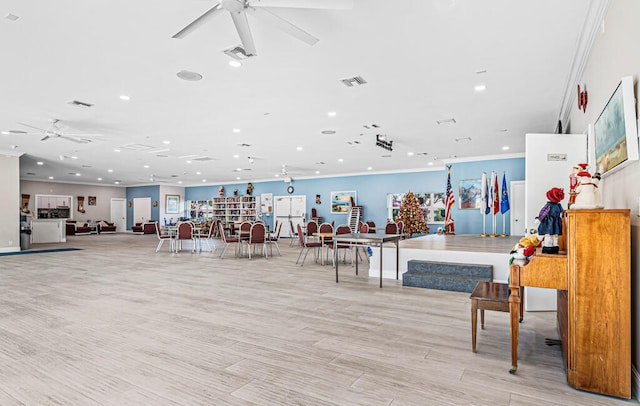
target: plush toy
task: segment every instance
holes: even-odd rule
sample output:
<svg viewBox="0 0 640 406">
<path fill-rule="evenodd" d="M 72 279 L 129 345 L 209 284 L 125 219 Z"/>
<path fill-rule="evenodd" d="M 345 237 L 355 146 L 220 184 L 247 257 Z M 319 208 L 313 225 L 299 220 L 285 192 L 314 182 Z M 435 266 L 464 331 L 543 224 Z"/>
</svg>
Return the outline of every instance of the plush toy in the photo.
<svg viewBox="0 0 640 406">
<path fill-rule="evenodd" d="M 546 195 L 548 202 L 544 205 L 536 219 L 539 223 L 538 230 L 538 235 L 543 235 L 542 253 L 555 254 L 559 253 L 558 236 L 562 234 L 562 216 L 564 211 L 560 203 L 564 198 L 564 190 L 560 188 L 555 187 L 547 191 Z"/>
<path fill-rule="evenodd" d="M 569 198 L 567 206 L 569 209 L 574 204 L 577 194 L 575 190 L 578 185 L 578 173 L 582 172 L 587 170 L 589 164 L 583 163 L 577 164 L 572 167 L 572 171 L 569 176 L 570 181 L 569 188 Z"/>
<path fill-rule="evenodd" d="M 510 253 L 511 255 L 509 263 L 510 264 L 514 263 L 518 265 L 523 266 L 527 264 L 530 259 L 535 253 L 535 249 L 539 246 L 541 242 L 539 239 L 537 234 L 533 234 L 528 236 L 521 238 L 518 244 L 513 247 Z"/>
<path fill-rule="evenodd" d="M 251 196 L 254 188 L 251 182 L 250 181 L 247 185 L 246 194 L 249 196 Z"/>
<path fill-rule="evenodd" d="M 578 184 L 575 190 L 576 194 L 575 203 L 570 207 L 573 209 L 592 209 L 603 208 L 600 198 L 600 194 L 598 190 L 600 175 L 596 173 L 593 176 L 586 171 L 582 171 L 577 174 Z"/>
<path fill-rule="evenodd" d="M 220 197 L 224 197 L 224 186 L 220 186 L 219 189 L 219 195 Z"/>
</svg>

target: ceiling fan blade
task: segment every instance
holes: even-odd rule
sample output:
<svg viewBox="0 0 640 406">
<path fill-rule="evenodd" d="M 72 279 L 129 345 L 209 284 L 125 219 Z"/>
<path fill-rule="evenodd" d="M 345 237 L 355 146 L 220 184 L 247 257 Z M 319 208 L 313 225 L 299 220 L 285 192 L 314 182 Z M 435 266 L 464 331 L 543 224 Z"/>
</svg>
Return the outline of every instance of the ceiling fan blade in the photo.
<svg viewBox="0 0 640 406">
<path fill-rule="evenodd" d="M 348 10 L 353 9 L 354 4 L 353 0 L 254 0 L 249 2 L 249 6 L 262 7 L 270 7 L 293 8 L 325 9 L 338 10 Z"/>
<path fill-rule="evenodd" d="M 223 10 L 220 3 L 216 3 L 216 5 L 197 18 L 173 36 L 171 37 L 177 39 L 181 39 L 188 35 L 195 30 L 218 14 Z"/>
<path fill-rule="evenodd" d="M 19 122 L 18 124 L 19 124 L 26 127 L 38 130 L 45 133 L 47 132 L 47 130 L 37 127 L 27 124 Z"/>
<path fill-rule="evenodd" d="M 257 53 L 253 39 L 245 12 L 230 12 L 231 16 L 243 46 L 246 55 L 257 55 Z"/>
<path fill-rule="evenodd" d="M 79 139 L 67 136 L 58 134 L 57 138 L 65 139 L 66 140 L 76 143 L 82 144 L 91 142 L 92 141 Z"/>
<path fill-rule="evenodd" d="M 266 9 L 257 8 L 253 9 L 248 7 L 247 11 L 253 13 L 257 16 L 266 20 L 267 20 L 277 28 L 286 33 L 310 45 L 315 45 L 319 40 L 319 39 L 306 32 L 284 19 Z"/>
<path fill-rule="evenodd" d="M 43 139 L 42 137 L 40 141 L 45 141 L 51 137 L 48 135 L 47 135 L 43 137 Z"/>
</svg>

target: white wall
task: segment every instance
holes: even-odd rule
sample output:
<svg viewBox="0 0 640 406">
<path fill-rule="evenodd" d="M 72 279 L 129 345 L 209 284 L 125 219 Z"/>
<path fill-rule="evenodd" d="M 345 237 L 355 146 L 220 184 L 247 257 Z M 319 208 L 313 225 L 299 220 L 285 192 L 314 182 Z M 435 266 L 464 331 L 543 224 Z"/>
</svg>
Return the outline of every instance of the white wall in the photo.
<svg viewBox="0 0 640 406">
<path fill-rule="evenodd" d="M 577 105 L 571 107 L 569 120 L 570 132 L 584 132 L 590 123 L 594 123 L 622 77 L 630 75 L 634 76 L 636 100 L 639 94 L 637 81 L 640 76 L 640 54 L 638 44 L 640 37 L 640 0 L 610 0 L 604 23 L 604 32 L 600 32 L 594 43 L 580 83 L 582 87 L 586 86 L 589 100 L 586 113 L 578 110 Z M 640 292 L 640 221 L 638 208 L 640 196 L 640 164 L 636 162 L 606 177 L 599 183 L 605 208 L 631 208 L 632 278 L 632 362 L 636 369 L 640 366 L 640 302 L 638 298 Z M 638 113 L 638 106 L 636 102 L 636 116 Z"/>
<path fill-rule="evenodd" d="M 71 211 L 71 217 L 77 221 L 94 220 L 104 220 L 109 221 L 111 217 L 111 198 L 126 198 L 126 188 L 115 186 L 105 186 L 44 182 L 30 181 L 24 180 L 20 182 L 20 194 L 30 194 L 31 198 L 29 204 L 29 208 L 36 217 L 38 212 L 35 208 L 35 195 L 68 195 L 73 196 Z M 84 206 L 85 213 L 81 213 L 77 211 L 77 196 L 84 196 Z M 89 206 L 88 201 L 88 196 L 96 196 L 96 206 Z"/>
<path fill-rule="evenodd" d="M 20 251 L 20 208 L 21 204 L 19 182 L 19 156 L 5 155 L 0 155 L 0 183 L 2 187 L 0 191 L 2 198 L 0 198 L 0 224 L 3 224 L 0 228 L 0 252 Z"/>
</svg>

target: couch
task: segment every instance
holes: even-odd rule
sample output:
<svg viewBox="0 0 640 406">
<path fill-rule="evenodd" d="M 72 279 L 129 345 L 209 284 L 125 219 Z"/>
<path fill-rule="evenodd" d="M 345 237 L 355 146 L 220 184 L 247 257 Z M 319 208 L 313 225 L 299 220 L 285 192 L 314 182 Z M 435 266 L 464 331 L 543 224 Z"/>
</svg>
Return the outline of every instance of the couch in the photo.
<svg viewBox="0 0 640 406">
<path fill-rule="evenodd" d="M 116 231 L 116 226 L 114 223 L 105 221 L 100 221 L 98 222 L 99 226 L 99 232 L 102 233 L 115 233 Z"/>
<path fill-rule="evenodd" d="M 132 232 L 138 234 L 154 234 L 156 233 L 155 226 L 155 222 L 139 222 L 132 226 Z"/>
<path fill-rule="evenodd" d="M 74 220 L 66 220 L 66 235 L 86 235 L 91 234 L 92 229 L 87 223 L 83 223 L 79 224 Z"/>
</svg>

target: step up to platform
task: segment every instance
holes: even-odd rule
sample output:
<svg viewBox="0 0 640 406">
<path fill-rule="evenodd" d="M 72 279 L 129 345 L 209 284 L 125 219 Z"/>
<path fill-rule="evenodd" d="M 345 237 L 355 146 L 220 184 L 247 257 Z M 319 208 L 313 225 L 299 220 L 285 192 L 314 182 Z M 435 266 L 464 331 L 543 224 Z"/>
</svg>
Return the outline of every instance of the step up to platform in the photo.
<svg viewBox="0 0 640 406">
<path fill-rule="evenodd" d="M 434 289 L 464 292 L 471 293 L 479 281 L 488 282 L 493 280 L 493 265 L 460 263 L 439 262 L 416 260 L 410 260 L 408 263 L 408 268 L 407 272 L 403 274 L 403 286 L 407 286 Z"/>
</svg>

